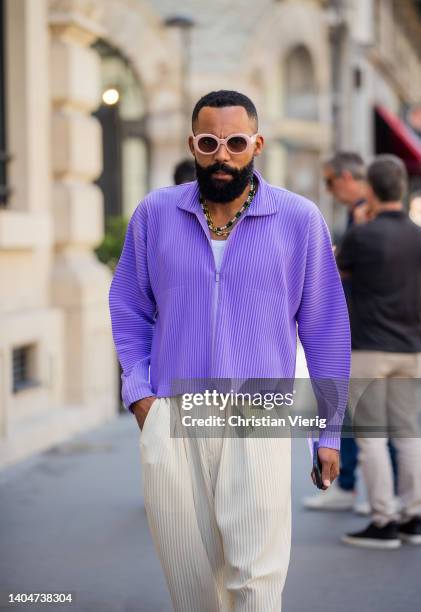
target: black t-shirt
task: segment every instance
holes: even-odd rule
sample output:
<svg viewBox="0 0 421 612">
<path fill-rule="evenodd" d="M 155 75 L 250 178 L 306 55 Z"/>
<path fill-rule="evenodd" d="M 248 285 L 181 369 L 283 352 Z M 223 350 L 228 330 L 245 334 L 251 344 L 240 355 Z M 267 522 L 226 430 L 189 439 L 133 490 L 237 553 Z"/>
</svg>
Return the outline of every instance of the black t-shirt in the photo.
<svg viewBox="0 0 421 612">
<path fill-rule="evenodd" d="M 361 199 L 354 203 L 352 210 L 348 212 L 348 217 L 346 230 L 345 234 L 341 238 L 339 245 L 339 249 L 341 246 L 343 241 L 346 234 L 349 229 L 355 225 L 354 218 L 353 214 L 356 208 L 365 204 L 367 200 Z M 342 279 L 342 284 L 344 291 L 348 307 L 348 310 L 350 307 L 351 279 Z"/>
<path fill-rule="evenodd" d="M 421 352 L 421 229 L 410 220 L 404 211 L 389 211 L 380 213 L 373 221 L 365 224 L 353 226 L 345 236 L 337 257 L 337 262 L 340 270 L 350 272 L 351 276 L 349 303 L 352 340 L 352 348 L 359 350 L 373 350 L 410 353 Z"/>
</svg>

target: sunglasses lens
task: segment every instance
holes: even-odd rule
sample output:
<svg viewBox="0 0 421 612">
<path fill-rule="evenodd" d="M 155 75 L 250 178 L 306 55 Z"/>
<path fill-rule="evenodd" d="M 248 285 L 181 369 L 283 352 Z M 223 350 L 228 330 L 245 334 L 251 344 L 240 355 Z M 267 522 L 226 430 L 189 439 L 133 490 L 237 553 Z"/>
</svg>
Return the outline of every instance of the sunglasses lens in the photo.
<svg viewBox="0 0 421 612">
<path fill-rule="evenodd" d="M 248 142 L 244 137 L 240 136 L 234 136 L 230 138 L 229 138 L 227 142 L 228 149 L 233 153 L 240 153 L 244 152 L 247 148 L 248 144 Z"/>
<path fill-rule="evenodd" d="M 199 151 L 203 153 L 208 154 L 212 153 L 216 151 L 218 146 L 218 141 L 210 136 L 204 136 L 200 138 L 199 138 L 197 142 L 197 144 Z"/>
</svg>

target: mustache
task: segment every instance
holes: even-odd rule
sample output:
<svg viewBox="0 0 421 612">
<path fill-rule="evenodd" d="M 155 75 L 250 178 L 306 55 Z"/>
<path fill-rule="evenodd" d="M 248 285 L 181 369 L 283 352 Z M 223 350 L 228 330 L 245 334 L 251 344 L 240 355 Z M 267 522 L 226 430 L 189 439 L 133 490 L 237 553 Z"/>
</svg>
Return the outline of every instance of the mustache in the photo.
<svg viewBox="0 0 421 612">
<path fill-rule="evenodd" d="M 214 173 L 220 171 L 230 175 L 234 177 L 238 175 L 240 171 L 227 165 L 223 163 L 215 162 L 215 163 L 205 169 L 204 169 L 207 175 L 209 176 Z"/>
</svg>

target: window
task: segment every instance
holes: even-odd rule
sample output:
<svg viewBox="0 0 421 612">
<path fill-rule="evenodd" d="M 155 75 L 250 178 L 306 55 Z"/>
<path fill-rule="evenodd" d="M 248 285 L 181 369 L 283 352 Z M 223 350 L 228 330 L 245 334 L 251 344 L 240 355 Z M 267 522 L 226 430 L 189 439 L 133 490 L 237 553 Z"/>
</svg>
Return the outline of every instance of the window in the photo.
<svg viewBox="0 0 421 612">
<path fill-rule="evenodd" d="M 38 381 L 35 380 L 34 371 L 36 347 L 35 345 L 25 345 L 13 349 L 12 356 L 13 393 L 16 393 L 24 389 L 38 385 Z"/>
<path fill-rule="evenodd" d="M 286 116 L 293 119 L 307 120 L 312 121 L 318 119 L 318 99 L 313 66 L 312 59 L 309 52 L 304 46 L 300 45 L 292 50 L 288 55 L 286 60 L 285 79 L 285 108 Z"/>
<path fill-rule="evenodd" d="M 103 139 L 103 171 L 97 182 L 104 195 L 105 219 L 116 216 L 130 217 L 140 200 L 148 191 L 149 150 L 146 129 L 146 108 L 142 87 L 129 61 L 116 49 L 101 40 L 92 45 L 101 58 L 102 93 L 102 105 L 93 113 L 101 123 Z"/>
</svg>

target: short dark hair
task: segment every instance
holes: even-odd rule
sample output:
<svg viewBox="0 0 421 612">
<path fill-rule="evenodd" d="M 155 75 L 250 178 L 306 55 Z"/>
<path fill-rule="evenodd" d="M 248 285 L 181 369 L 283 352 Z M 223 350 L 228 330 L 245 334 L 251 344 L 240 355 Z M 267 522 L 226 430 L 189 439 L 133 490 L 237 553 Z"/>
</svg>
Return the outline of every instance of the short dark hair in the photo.
<svg viewBox="0 0 421 612">
<path fill-rule="evenodd" d="M 328 166 L 334 170 L 336 176 L 340 176 L 345 171 L 349 171 L 355 180 L 364 180 L 366 177 L 366 171 L 363 158 L 358 153 L 349 151 L 338 151 L 324 162 L 324 167 Z"/>
<path fill-rule="evenodd" d="M 245 109 L 249 118 L 256 122 L 256 129 L 258 125 L 258 117 L 256 107 L 249 97 L 239 92 L 227 90 L 220 90 L 211 92 L 203 96 L 196 104 L 193 110 L 192 117 L 192 125 L 194 128 L 194 123 L 197 121 L 200 110 L 204 107 L 208 107 L 219 108 L 231 106 L 240 106 Z"/>
<path fill-rule="evenodd" d="M 188 182 L 194 181 L 196 177 L 196 170 L 194 161 L 190 159 L 184 159 L 175 166 L 173 178 L 174 178 L 174 183 L 177 185 Z"/>
<path fill-rule="evenodd" d="M 385 154 L 375 158 L 373 162 L 369 165 L 367 175 L 368 181 L 376 196 L 380 202 L 388 202 L 401 201 L 406 193 L 408 184 L 408 174 L 404 162 L 398 157 L 393 155 Z"/>
</svg>

